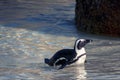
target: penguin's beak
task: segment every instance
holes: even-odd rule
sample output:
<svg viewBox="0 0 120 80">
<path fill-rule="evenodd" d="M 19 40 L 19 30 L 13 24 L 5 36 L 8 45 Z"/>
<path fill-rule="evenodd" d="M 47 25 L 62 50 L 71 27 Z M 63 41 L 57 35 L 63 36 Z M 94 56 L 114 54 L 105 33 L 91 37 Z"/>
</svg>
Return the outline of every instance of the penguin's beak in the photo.
<svg viewBox="0 0 120 80">
<path fill-rule="evenodd" d="M 88 39 L 87 38 L 86 42 L 90 43 L 94 41 L 90 39 Z"/>
<path fill-rule="evenodd" d="M 90 40 L 90 43 L 94 41 L 92 40 Z"/>
</svg>

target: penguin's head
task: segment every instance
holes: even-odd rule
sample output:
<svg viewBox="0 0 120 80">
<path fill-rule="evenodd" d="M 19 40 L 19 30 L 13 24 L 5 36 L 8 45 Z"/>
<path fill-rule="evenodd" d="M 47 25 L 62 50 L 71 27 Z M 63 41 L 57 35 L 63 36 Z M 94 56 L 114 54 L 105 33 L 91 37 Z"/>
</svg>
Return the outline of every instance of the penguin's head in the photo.
<svg viewBox="0 0 120 80">
<path fill-rule="evenodd" d="M 78 50 L 80 50 L 82 48 L 88 43 L 92 42 L 92 40 L 90 39 L 77 39 L 75 43 L 75 47 L 74 48 Z"/>
</svg>

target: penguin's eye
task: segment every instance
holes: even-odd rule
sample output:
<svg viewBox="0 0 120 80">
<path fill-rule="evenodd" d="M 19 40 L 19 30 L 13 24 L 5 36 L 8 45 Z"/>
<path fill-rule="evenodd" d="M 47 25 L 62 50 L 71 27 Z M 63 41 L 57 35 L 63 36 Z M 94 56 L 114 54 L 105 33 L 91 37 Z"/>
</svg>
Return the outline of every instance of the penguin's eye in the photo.
<svg viewBox="0 0 120 80">
<path fill-rule="evenodd" d="M 85 46 L 86 42 L 85 44 L 85 41 L 79 41 L 77 45 L 77 48 L 78 50 Z"/>
</svg>

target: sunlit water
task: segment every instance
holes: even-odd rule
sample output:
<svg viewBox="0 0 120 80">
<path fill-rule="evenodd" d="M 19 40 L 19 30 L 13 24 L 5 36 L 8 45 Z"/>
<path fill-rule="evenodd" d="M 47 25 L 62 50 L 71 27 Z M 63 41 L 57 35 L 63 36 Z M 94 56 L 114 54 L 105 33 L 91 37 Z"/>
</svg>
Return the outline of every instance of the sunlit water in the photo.
<svg viewBox="0 0 120 80">
<path fill-rule="evenodd" d="M 0 0 L 0 80 L 120 80 L 120 39 L 94 36 L 82 33 L 78 33 L 74 25 L 74 12 L 75 4 L 74 0 Z M 44 58 L 46 57 L 50 58 L 56 51 L 61 49 L 64 48 L 73 48 L 74 42 L 77 38 L 89 38 L 94 40 L 90 45 L 89 43 L 86 47 L 87 55 L 87 62 L 85 65 L 75 66 L 77 65 L 72 66 L 68 66 L 65 68 L 61 70 L 57 70 L 44 64 Z"/>
</svg>

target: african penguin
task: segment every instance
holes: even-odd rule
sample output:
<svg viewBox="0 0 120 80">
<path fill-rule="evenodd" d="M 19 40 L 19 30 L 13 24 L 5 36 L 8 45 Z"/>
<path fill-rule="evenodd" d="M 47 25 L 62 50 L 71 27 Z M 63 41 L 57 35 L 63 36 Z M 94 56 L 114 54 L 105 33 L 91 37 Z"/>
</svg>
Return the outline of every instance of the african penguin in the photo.
<svg viewBox="0 0 120 80">
<path fill-rule="evenodd" d="M 64 49 L 60 50 L 53 55 L 50 59 L 46 58 L 45 59 L 44 61 L 46 61 L 44 62 L 50 66 L 54 66 L 54 67 L 59 65 L 60 67 L 57 69 L 62 69 L 67 65 L 69 65 L 73 63 L 81 64 L 85 62 L 86 58 L 86 52 L 84 46 L 88 43 L 93 41 L 89 39 L 78 39 L 75 41 L 74 48 L 75 49 Z"/>
</svg>

